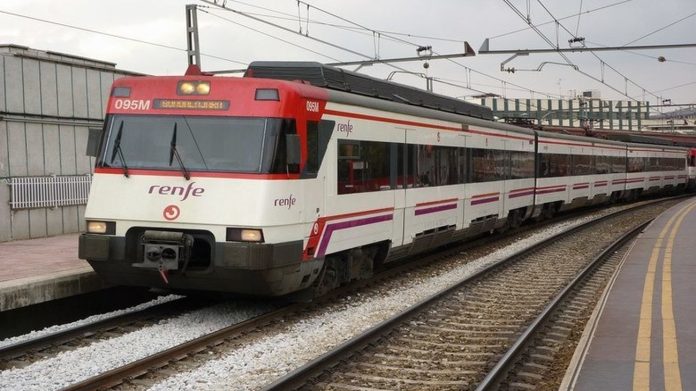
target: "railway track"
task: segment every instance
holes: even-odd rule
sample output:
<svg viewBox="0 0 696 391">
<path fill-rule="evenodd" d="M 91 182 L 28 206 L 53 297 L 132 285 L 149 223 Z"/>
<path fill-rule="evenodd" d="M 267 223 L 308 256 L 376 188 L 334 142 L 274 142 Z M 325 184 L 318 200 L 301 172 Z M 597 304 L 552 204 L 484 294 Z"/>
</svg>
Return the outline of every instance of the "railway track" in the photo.
<svg viewBox="0 0 696 391">
<path fill-rule="evenodd" d="M 89 344 L 96 340 L 107 337 L 111 338 L 151 324 L 156 323 L 162 319 L 211 304 L 202 300 L 187 298 L 179 298 L 136 311 L 125 313 L 104 319 L 80 325 L 49 334 L 8 345 L 0 348 L 0 370 L 11 368 L 21 368 L 48 356 Z"/>
<path fill-rule="evenodd" d="M 324 300 L 307 304 L 296 304 L 229 327 L 100 375 L 70 386 L 67 390 L 77 390 L 114 387 L 125 382 L 124 388 L 143 388 L 153 384 L 172 373 L 183 372 L 198 364 L 185 364 L 191 361 L 197 361 L 200 353 L 207 352 L 211 354 L 251 343 L 266 331 L 303 316 L 321 307 L 323 301 L 331 301 L 342 295 L 347 295 L 364 288 L 352 286 L 335 292 Z M 449 357 L 445 368 L 463 364 L 467 367 L 476 368 L 487 365 L 501 357 L 509 340 L 519 333 L 523 323 L 509 315 L 514 308 L 504 309 L 505 319 L 496 321 L 475 320 L 484 308 L 493 312 L 504 303 L 504 298 L 514 291 L 520 296 L 528 293 L 522 289 L 508 290 L 494 298 L 490 287 L 479 292 L 479 297 L 484 298 L 475 306 L 470 307 L 467 312 L 459 312 L 459 322 L 471 323 L 472 335 L 478 335 L 482 342 L 488 334 L 496 336 L 489 341 L 478 345 L 477 351 L 467 352 L 457 352 L 442 357 Z M 427 343 L 420 348 L 403 350 L 407 341 L 415 341 L 414 337 L 420 337 L 422 333 L 418 328 L 410 329 L 419 325 L 410 322 L 407 328 L 410 332 L 398 340 L 391 353 L 385 357 L 408 355 L 431 349 Z M 438 319 L 442 318 L 437 328 L 444 332 L 452 334 L 452 325 L 442 316 L 451 311 L 444 308 L 434 316 L 426 318 Z M 433 360 L 435 356 L 422 358 L 413 362 L 412 372 L 419 372 L 419 366 Z M 453 343 L 440 335 L 435 337 L 439 342 L 430 342 L 436 345 L 449 345 Z M 551 292 L 558 289 L 556 285 L 544 288 L 545 295 L 550 296 Z M 471 303 L 473 295 L 469 293 L 459 298 Z M 456 371 L 472 372 L 479 369 L 465 369 L 457 367 Z M 545 276 L 549 273 L 549 269 L 541 268 L 541 275 Z M 495 323 L 507 325 L 497 330 L 493 328 Z M 461 249 L 457 248 L 446 251 L 459 253 Z M 389 365 L 381 369 L 388 371 L 392 370 Z M 444 370 L 443 375 L 448 376 L 448 370 Z M 462 385 L 457 379 L 453 384 Z M 571 278 L 569 274 L 560 279 Z M 361 286 L 372 284 L 368 281 Z M 543 282 L 544 278 L 539 278 L 539 283 Z M 643 205 L 654 205 L 650 202 Z M 394 270 L 388 273 L 399 273 Z M 520 271 L 512 273 L 524 273 Z"/>
<path fill-rule="evenodd" d="M 553 344 L 567 338 L 572 322 L 558 314 L 555 325 L 548 325 L 541 335 L 536 333 L 560 300 L 578 286 L 600 261 L 613 253 L 617 244 L 613 243 L 618 237 L 653 218 L 658 213 L 649 213 L 649 207 L 638 213 L 608 216 L 569 230 L 512 256 L 484 270 L 352 339 L 341 346 L 268 386 L 266 390 L 311 389 L 331 390 L 388 389 L 493 389 L 501 384 L 510 389 L 533 389 L 543 382 L 545 373 L 557 368 L 552 365 L 561 348 Z M 584 290 L 574 293 L 575 303 L 565 304 L 565 315 L 591 305 Z M 597 256 L 598 248 L 608 248 L 602 257 Z M 593 274 L 606 277 L 607 271 Z"/>
<path fill-rule="evenodd" d="M 630 249 L 629 244 L 650 222 L 638 226 L 621 237 L 603 251 L 561 292 L 554 299 L 524 332 L 478 386 L 476 390 L 507 389 L 557 390 L 561 384 L 567 364 L 571 359 L 580 336 L 607 284 L 611 280 Z"/>
</svg>

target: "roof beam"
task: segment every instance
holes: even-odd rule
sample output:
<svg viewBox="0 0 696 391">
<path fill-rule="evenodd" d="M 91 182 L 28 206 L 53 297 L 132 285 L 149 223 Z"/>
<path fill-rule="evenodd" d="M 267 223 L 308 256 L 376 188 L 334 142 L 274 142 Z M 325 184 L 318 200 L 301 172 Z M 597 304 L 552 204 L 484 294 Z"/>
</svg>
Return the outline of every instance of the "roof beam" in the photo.
<svg viewBox="0 0 696 391">
<path fill-rule="evenodd" d="M 490 50 L 489 47 L 490 43 L 487 37 L 478 52 L 478 54 L 510 54 L 527 55 L 531 53 L 542 53 L 585 52 L 608 51 L 637 50 L 666 49 L 672 49 L 690 47 L 696 47 L 696 43 L 669 44 L 655 45 L 620 46 L 596 47 L 580 47 L 560 48 L 538 49 L 518 49 Z"/>
</svg>

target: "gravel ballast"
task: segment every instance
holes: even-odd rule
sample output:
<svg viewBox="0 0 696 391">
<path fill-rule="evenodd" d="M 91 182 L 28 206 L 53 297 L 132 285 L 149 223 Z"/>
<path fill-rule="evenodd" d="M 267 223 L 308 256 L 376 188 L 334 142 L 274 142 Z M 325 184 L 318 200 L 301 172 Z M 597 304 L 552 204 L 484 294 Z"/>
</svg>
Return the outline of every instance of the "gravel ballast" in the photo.
<svg viewBox="0 0 696 391">
<path fill-rule="evenodd" d="M 405 286 L 383 293 L 378 297 L 355 296 L 328 307 L 319 315 L 288 324 L 284 332 L 260 338 L 257 343 L 232 351 L 221 358 L 212 360 L 196 369 L 169 378 L 150 389 L 158 391 L 177 389 L 187 390 L 218 389 L 253 390 L 258 389 L 367 329 L 391 317 L 410 306 L 448 287 L 479 270 L 539 241 L 543 240 L 568 228 L 593 219 L 596 215 L 575 220 L 550 227 L 474 261 L 466 263 L 438 276 L 413 282 L 411 286 Z"/>
<path fill-rule="evenodd" d="M 465 255 L 447 271 L 416 275 L 402 283 L 380 288 L 379 294 L 361 295 L 357 294 L 324 307 L 315 314 L 277 328 L 282 331 L 259 336 L 254 343 L 243 345 L 235 349 L 210 355 L 211 359 L 194 369 L 170 377 L 154 386 L 152 390 L 193 389 L 258 389 L 352 337 L 431 295 L 444 289 L 478 270 L 534 243 L 545 239 L 559 232 L 615 210 L 610 208 L 586 217 L 576 219 L 547 228 L 477 259 Z M 220 304 L 178 316 L 118 337 L 97 341 L 88 346 L 68 351 L 24 367 L 0 372 L 0 389 L 49 390 L 61 388 L 192 339 L 272 310 L 273 304 L 256 301 Z M 0 342 L 0 344 L 10 344 L 30 337 L 20 336 Z M 33 334 L 48 333 L 58 330 L 51 328 Z"/>
</svg>

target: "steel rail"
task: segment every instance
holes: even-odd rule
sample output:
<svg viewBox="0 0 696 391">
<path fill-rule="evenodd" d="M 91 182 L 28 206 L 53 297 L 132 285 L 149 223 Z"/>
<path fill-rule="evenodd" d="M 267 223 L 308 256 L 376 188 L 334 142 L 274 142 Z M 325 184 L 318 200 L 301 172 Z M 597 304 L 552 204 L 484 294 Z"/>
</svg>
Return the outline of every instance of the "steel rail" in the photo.
<svg viewBox="0 0 696 391">
<path fill-rule="evenodd" d="M 105 331 L 114 327 L 150 317 L 160 315 L 172 310 L 179 306 L 190 304 L 186 302 L 187 298 L 180 298 L 154 306 L 131 312 L 126 313 L 95 321 L 24 341 L 14 343 L 0 348 L 0 362 L 11 360 L 24 355 L 29 352 L 38 351 L 54 346 L 60 345 L 93 332 Z"/>
<path fill-rule="evenodd" d="M 387 278 L 413 267 L 409 262 L 376 275 L 377 279 L 362 280 L 337 289 L 311 303 L 295 303 L 217 331 L 194 339 L 166 350 L 84 380 L 64 388 L 63 391 L 91 390 L 112 387 L 122 383 L 126 379 L 135 378 L 144 374 L 154 368 L 159 368 L 189 356 L 243 335 L 290 313 L 303 311 L 331 300 L 335 298 L 379 281 L 383 278 Z M 623 213 L 682 196 L 648 201 L 632 208 L 620 211 L 592 220 L 598 222 Z M 481 244 L 482 239 L 461 243 L 453 248 L 456 250 L 470 246 L 475 243 Z M 545 242 L 570 234 L 575 230 L 586 225 L 582 225 L 556 235 Z M 476 273 L 472 278 L 479 276 L 497 267 L 498 263 Z M 530 247 L 522 250 L 513 255 L 517 257 L 534 250 Z M 436 254 L 424 258 L 426 262 L 443 255 Z M 513 234 L 520 234 L 519 230 L 511 230 L 504 237 Z M 316 360 L 325 359 L 334 355 L 330 352 Z M 443 252 L 448 253 L 452 251 L 452 247 L 446 248 Z M 535 228 L 545 224 L 535 224 Z M 373 334 L 377 334 L 377 325 Z M 401 314 L 403 319 L 407 314 Z M 574 218 L 578 216 L 571 214 Z"/>
<path fill-rule="evenodd" d="M 623 235 L 607 247 L 599 254 L 557 295 L 544 309 L 533 322 L 529 325 L 477 387 L 475 391 L 484 391 L 496 389 L 507 376 L 509 371 L 516 361 L 519 355 L 524 349 L 551 314 L 560 306 L 565 298 L 594 270 L 603 262 L 613 255 L 616 251 L 638 235 L 652 220 L 639 225 Z"/>
<path fill-rule="evenodd" d="M 378 324 L 363 333 L 352 338 L 330 351 L 282 377 L 264 388 L 265 391 L 276 391 L 300 388 L 310 379 L 321 373 L 324 369 L 335 365 L 351 353 L 387 335 L 395 328 L 407 320 L 416 316 L 426 308 L 455 291 L 487 274 L 501 268 L 519 258 L 552 245 L 556 241 L 612 218 L 628 213 L 665 201 L 661 199 L 642 204 L 633 208 L 626 209 L 609 214 L 568 229 L 540 242 L 536 243 L 478 271 L 448 288 L 437 293 L 406 309 L 397 315 Z"/>
</svg>

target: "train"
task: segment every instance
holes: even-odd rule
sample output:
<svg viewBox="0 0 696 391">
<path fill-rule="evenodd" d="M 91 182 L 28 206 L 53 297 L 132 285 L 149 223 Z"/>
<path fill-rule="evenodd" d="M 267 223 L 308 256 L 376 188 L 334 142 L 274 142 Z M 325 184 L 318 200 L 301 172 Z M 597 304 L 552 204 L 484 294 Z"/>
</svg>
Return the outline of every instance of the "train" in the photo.
<svg viewBox="0 0 696 391">
<path fill-rule="evenodd" d="M 378 267 L 446 244 L 513 227 L 569 209 L 636 198 L 647 193 L 683 191 L 696 182 L 695 153 L 686 148 L 621 142 L 542 132 L 495 121 L 489 108 L 314 62 L 251 62 L 243 77 L 223 77 L 203 73 L 194 65 L 182 76 L 146 76 L 117 78 L 112 86 L 103 129 L 91 129 L 87 153 L 96 157 L 93 180 L 85 213 L 86 231 L 79 236 L 79 258 L 87 260 L 99 276 L 114 285 L 140 286 L 177 291 L 206 291 L 258 296 L 279 296 L 297 292 L 323 293 L 350 281 L 369 277 Z"/>
</svg>

